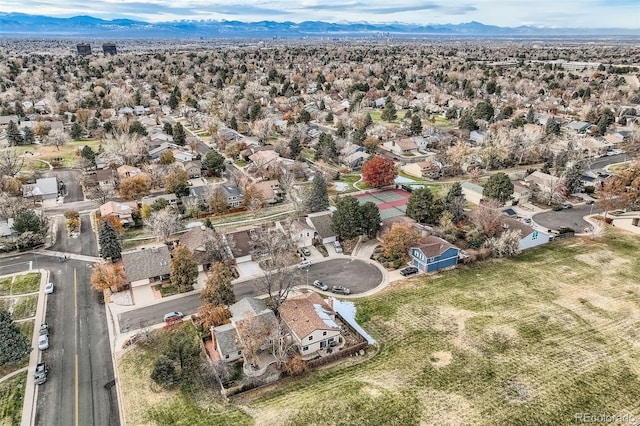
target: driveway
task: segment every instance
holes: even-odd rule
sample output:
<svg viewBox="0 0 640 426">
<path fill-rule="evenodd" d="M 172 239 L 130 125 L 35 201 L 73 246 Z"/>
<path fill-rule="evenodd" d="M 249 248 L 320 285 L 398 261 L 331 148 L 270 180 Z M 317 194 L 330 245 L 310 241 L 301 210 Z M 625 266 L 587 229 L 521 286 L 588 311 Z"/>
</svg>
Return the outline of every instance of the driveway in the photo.
<svg viewBox="0 0 640 426">
<path fill-rule="evenodd" d="M 625 154 L 618 154 L 620 155 L 608 156 L 603 157 L 596 159 L 590 163 L 589 168 L 590 170 L 595 171 L 603 169 L 607 166 L 613 164 L 625 162 L 630 160 L 629 155 Z"/>
<path fill-rule="evenodd" d="M 44 177 L 57 177 L 58 180 L 64 182 L 65 186 L 65 190 L 64 203 L 68 203 L 80 201 L 84 201 L 84 197 L 81 185 L 80 184 L 81 173 L 79 170 L 67 169 L 54 169 L 44 173 Z"/>
<path fill-rule="evenodd" d="M 532 220 L 541 227 L 550 230 L 557 230 L 563 227 L 572 228 L 578 233 L 582 232 L 586 227 L 591 226 L 582 218 L 585 216 L 602 212 L 602 210 L 593 205 L 588 205 L 582 204 L 580 205 L 574 205 L 574 207 L 570 209 L 564 209 L 560 211 L 547 211 L 535 214 L 532 216 Z"/>
</svg>

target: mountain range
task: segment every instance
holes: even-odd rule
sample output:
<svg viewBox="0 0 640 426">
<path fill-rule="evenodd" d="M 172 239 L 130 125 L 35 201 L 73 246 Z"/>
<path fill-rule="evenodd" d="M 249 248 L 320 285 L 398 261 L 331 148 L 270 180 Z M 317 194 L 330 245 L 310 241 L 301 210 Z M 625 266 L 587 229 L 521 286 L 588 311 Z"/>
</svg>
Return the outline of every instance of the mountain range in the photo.
<svg viewBox="0 0 640 426">
<path fill-rule="evenodd" d="M 441 37 L 483 38 L 500 37 L 527 38 L 536 37 L 638 37 L 638 31 L 631 29 L 609 28 L 551 28 L 530 26 L 508 27 L 500 27 L 474 22 L 459 24 L 431 24 L 423 25 L 400 23 L 389 23 L 383 24 L 360 22 L 350 22 L 332 23 L 320 21 L 290 22 L 261 21 L 255 22 L 200 20 L 188 20 L 152 23 L 126 19 L 105 20 L 88 16 L 77 16 L 69 18 L 62 18 L 14 13 L 0 13 L 0 36 L 9 37 L 86 38 L 107 37 L 116 39 L 139 38 L 265 38 L 281 37 L 290 38 L 315 37 Z"/>
</svg>

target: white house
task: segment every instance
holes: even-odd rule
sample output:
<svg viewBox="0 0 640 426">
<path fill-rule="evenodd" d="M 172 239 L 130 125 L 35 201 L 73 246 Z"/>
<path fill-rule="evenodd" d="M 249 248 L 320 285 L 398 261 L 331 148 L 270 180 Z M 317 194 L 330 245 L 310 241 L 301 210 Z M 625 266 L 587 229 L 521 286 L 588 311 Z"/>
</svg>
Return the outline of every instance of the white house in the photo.
<svg viewBox="0 0 640 426">
<path fill-rule="evenodd" d="M 535 229 L 528 225 L 517 220 L 505 216 L 501 221 L 502 231 L 503 232 L 510 229 L 514 229 L 520 231 L 521 237 L 518 249 L 523 250 L 538 246 L 549 242 L 550 236 L 546 233 Z"/>
<path fill-rule="evenodd" d="M 321 296 L 314 292 L 310 292 L 298 297 L 290 297 L 281 305 L 279 310 L 280 318 L 290 331 L 292 339 L 296 342 L 303 357 L 337 345 L 342 331 L 335 320 L 335 312 L 326 304 Z"/>
</svg>

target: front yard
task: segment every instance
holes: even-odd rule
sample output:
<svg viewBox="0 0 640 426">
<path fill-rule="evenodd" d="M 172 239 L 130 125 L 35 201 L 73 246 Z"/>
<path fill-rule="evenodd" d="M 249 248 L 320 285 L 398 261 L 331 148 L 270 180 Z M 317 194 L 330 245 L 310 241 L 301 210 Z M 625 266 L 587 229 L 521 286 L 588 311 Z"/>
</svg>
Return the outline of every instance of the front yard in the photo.
<svg viewBox="0 0 640 426">
<path fill-rule="evenodd" d="M 15 425 L 20 425 L 22 415 L 22 411 L 24 399 L 24 389 L 26 384 L 27 372 L 23 372 L 0 384 L 0 425 L 12 426 Z"/>
</svg>

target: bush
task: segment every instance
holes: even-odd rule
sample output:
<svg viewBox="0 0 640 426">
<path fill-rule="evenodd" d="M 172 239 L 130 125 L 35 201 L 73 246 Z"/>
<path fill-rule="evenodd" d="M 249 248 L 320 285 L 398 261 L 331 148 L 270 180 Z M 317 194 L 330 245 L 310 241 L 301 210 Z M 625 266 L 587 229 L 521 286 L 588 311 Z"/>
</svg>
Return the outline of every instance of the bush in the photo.
<svg viewBox="0 0 640 426">
<path fill-rule="evenodd" d="M 154 367 L 154 369 L 151 375 L 151 379 L 155 382 L 163 386 L 168 387 L 172 387 L 179 383 L 180 379 L 178 374 L 176 371 L 173 360 L 164 355 L 160 355 Z"/>
<path fill-rule="evenodd" d="M 306 372 L 308 368 L 307 364 L 303 361 L 300 355 L 296 355 L 286 363 L 284 367 L 284 371 L 287 375 L 292 376 L 297 376 L 302 374 Z"/>
</svg>

